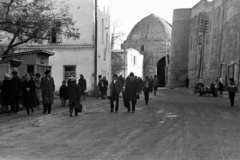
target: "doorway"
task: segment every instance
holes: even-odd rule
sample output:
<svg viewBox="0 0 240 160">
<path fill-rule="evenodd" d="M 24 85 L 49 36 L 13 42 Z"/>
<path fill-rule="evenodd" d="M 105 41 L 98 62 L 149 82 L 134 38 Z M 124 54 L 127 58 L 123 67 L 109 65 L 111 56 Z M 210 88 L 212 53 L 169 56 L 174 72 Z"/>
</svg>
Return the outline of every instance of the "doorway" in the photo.
<svg viewBox="0 0 240 160">
<path fill-rule="evenodd" d="M 165 57 L 161 58 L 158 62 L 157 67 L 157 76 L 159 80 L 159 87 L 165 87 L 166 84 L 165 79 L 165 70 L 166 64 Z"/>
</svg>

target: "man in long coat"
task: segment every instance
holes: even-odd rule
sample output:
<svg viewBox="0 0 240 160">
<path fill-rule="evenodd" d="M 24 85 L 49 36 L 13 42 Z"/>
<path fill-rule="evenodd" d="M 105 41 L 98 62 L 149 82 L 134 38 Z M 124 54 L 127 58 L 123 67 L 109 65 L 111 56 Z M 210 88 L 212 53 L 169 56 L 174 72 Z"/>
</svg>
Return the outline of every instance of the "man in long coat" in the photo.
<svg viewBox="0 0 240 160">
<path fill-rule="evenodd" d="M 68 90 L 67 92 L 69 96 L 69 103 L 70 113 L 70 117 L 72 117 L 73 108 L 79 103 L 80 103 L 81 95 L 81 87 L 77 84 L 76 83 L 76 79 L 74 76 L 71 80 L 71 82 L 69 86 L 68 85 Z M 75 107 L 75 116 L 78 116 L 78 112 Z"/>
<path fill-rule="evenodd" d="M 78 82 L 78 84 L 81 88 L 81 93 L 82 91 L 81 96 L 82 94 L 84 101 L 85 99 L 85 91 L 87 87 L 87 83 L 85 78 L 84 80 L 84 77 L 81 73 L 80 78 Z"/>
<path fill-rule="evenodd" d="M 13 78 L 11 79 L 13 86 L 13 98 L 12 109 L 12 113 L 15 114 L 19 111 L 19 106 L 20 100 L 22 93 L 22 81 L 18 76 L 18 72 L 16 71 L 12 71 Z"/>
<path fill-rule="evenodd" d="M 118 112 L 119 102 L 119 95 L 122 90 L 122 84 L 118 78 L 118 77 L 119 76 L 115 75 L 114 74 L 113 79 L 110 85 L 111 102 L 110 106 L 111 110 L 110 112 L 113 112 L 114 108 L 114 101 L 116 101 L 115 113 L 116 112 Z"/>
<path fill-rule="evenodd" d="M 51 76 L 51 72 L 51 71 L 49 70 L 45 71 L 45 73 L 46 76 L 41 79 L 42 98 L 42 102 L 44 109 L 43 114 L 45 114 L 48 110 L 48 114 L 51 114 L 51 105 L 52 105 L 54 101 L 54 97 L 53 92 L 54 94 L 55 88 L 54 80 Z"/>
<path fill-rule="evenodd" d="M 129 79 L 126 80 L 125 93 L 126 102 L 128 110 L 129 113 L 131 111 L 130 102 L 131 100 L 132 106 L 132 112 L 135 112 L 135 107 L 137 98 L 137 94 L 139 94 L 139 88 L 137 80 L 134 78 L 134 74 L 131 72 L 129 76 Z"/>
</svg>

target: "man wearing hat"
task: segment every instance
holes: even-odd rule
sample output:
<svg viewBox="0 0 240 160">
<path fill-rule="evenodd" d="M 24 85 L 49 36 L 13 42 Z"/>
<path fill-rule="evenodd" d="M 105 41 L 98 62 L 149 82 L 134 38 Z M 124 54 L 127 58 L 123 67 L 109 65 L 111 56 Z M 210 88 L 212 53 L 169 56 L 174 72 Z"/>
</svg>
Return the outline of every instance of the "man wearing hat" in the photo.
<svg viewBox="0 0 240 160">
<path fill-rule="evenodd" d="M 235 92 L 237 91 L 237 87 L 235 83 L 234 84 L 234 79 L 232 78 L 229 79 L 230 82 L 228 88 L 229 95 L 231 106 L 232 108 L 234 105 Z"/>
<path fill-rule="evenodd" d="M 134 78 L 134 74 L 131 72 L 129 76 L 129 79 L 126 80 L 125 93 L 126 105 L 127 105 L 126 107 L 128 108 L 128 112 L 130 112 L 131 111 L 130 102 L 131 100 L 132 105 L 132 112 L 135 112 L 135 107 L 137 98 L 137 94 L 139 94 L 139 88 L 137 80 Z"/>
<path fill-rule="evenodd" d="M 114 101 L 116 101 L 116 105 L 115 110 L 116 114 L 118 112 L 119 104 L 119 95 L 122 90 L 122 84 L 118 78 L 119 77 L 115 74 L 113 77 L 113 79 L 110 85 L 110 89 L 111 99 L 110 110 L 111 108 L 110 112 L 113 112 L 114 110 Z"/>
<path fill-rule="evenodd" d="M 19 104 L 22 93 L 22 82 L 21 78 L 18 77 L 18 72 L 16 71 L 12 71 L 13 78 L 11 79 L 13 86 L 13 100 L 12 109 L 12 113 L 15 114 L 19 111 Z"/>
<path fill-rule="evenodd" d="M 70 113 L 70 117 L 72 117 L 73 108 L 75 108 L 75 116 L 78 116 L 78 112 L 76 108 L 76 105 L 80 104 L 81 94 L 81 87 L 77 84 L 76 83 L 76 79 L 74 76 L 72 79 L 71 77 L 71 82 L 68 87 L 68 91 L 67 91 L 69 98 L 69 105 Z"/>
<path fill-rule="evenodd" d="M 43 113 L 44 115 L 48 110 L 48 114 L 51 114 L 51 104 L 53 104 L 54 96 L 53 94 L 55 90 L 54 80 L 51 76 L 51 72 L 50 70 L 46 70 L 45 73 L 45 78 L 44 76 L 41 80 L 42 97 L 42 103 L 44 108 Z"/>
</svg>

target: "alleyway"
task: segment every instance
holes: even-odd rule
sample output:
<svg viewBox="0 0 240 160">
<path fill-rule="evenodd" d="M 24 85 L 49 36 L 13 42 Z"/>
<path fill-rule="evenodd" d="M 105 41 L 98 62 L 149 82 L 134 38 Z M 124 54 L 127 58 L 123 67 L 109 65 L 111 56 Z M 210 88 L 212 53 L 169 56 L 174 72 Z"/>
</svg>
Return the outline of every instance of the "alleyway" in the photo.
<svg viewBox="0 0 240 160">
<path fill-rule="evenodd" d="M 137 104 L 137 109 L 135 113 L 127 113 L 121 100 L 119 113 L 110 113 L 109 105 L 105 105 L 87 110 L 80 114 L 80 116 L 71 118 L 67 116 L 53 118 L 38 125 L 21 129 L 6 133 L 0 135 L 0 159 L 3 160 L 239 160 L 240 158 L 240 101 L 236 101 L 236 108 L 230 108 L 229 99 L 209 97 L 201 97 L 174 90 L 160 89 L 155 97 L 146 106 L 143 100 L 143 94 Z"/>
</svg>

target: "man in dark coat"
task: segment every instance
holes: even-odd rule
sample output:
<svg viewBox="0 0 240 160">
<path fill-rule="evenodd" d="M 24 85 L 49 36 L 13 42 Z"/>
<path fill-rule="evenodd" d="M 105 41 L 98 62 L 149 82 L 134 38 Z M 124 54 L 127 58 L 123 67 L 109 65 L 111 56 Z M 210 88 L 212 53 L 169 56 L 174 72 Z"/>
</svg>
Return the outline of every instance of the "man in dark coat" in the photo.
<svg viewBox="0 0 240 160">
<path fill-rule="evenodd" d="M 43 113 L 44 115 L 48 110 L 48 114 L 51 114 L 51 106 L 54 102 L 54 95 L 55 87 L 54 80 L 51 76 L 51 72 L 52 71 L 49 70 L 45 71 L 45 73 L 46 76 L 41 79 L 42 98 L 42 103 L 44 108 Z"/>
<path fill-rule="evenodd" d="M 12 71 L 13 78 L 11 79 L 13 86 L 13 96 L 12 111 L 13 114 L 17 114 L 17 113 L 19 110 L 19 103 L 21 98 L 22 92 L 22 82 L 21 78 L 18 77 L 18 72 L 16 71 Z"/>
<path fill-rule="evenodd" d="M 87 86 L 86 78 L 85 80 L 84 77 L 81 73 L 80 78 L 78 82 L 78 84 L 81 88 L 81 93 L 82 91 L 81 96 L 82 94 L 84 101 L 85 99 L 85 93 Z"/>
<path fill-rule="evenodd" d="M 101 97 L 102 95 L 102 99 L 106 99 L 107 95 L 108 83 L 108 81 L 105 76 L 104 76 L 102 80 L 103 85 L 102 90 L 102 94 Z"/>
<path fill-rule="evenodd" d="M 2 106 L 6 107 L 6 112 L 7 112 L 6 114 L 10 116 L 12 115 L 11 112 L 10 108 L 13 98 L 13 85 L 11 79 L 10 81 L 10 76 L 9 74 L 5 74 L 4 77 L 4 79 L 2 85 Z"/>
<path fill-rule="evenodd" d="M 115 76 L 114 74 L 113 79 L 110 85 L 110 89 L 111 101 L 111 106 L 110 104 L 111 111 L 109 112 L 113 112 L 114 108 L 114 101 L 116 101 L 116 102 L 115 112 L 118 112 L 119 104 L 119 94 L 122 90 L 122 85 L 120 81 L 121 80 L 116 79 L 119 77 L 116 75 Z"/>
<path fill-rule="evenodd" d="M 34 113 L 34 109 L 33 108 L 35 104 L 35 88 L 36 88 L 34 80 L 33 81 L 28 73 L 25 77 L 26 78 L 25 82 L 24 80 L 22 84 L 23 98 L 23 105 L 26 109 L 28 117 L 30 114 L 29 110 L 31 109 L 31 113 L 33 114 Z"/>
<path fill-rule="evenodd" d="M 150 84 L 150 81 L 147 75 L 144 81 L 143 80 L 142 86 L 144 94 L 145 100 L 145 104 L 148 105 L 149 99 Z"/>
<path fill-rule="evenodd" d="M 69 98 L 69 105 L 70 113 L 70 117 L 72 117 L 73 107 L 74 109 L 75 105 L 79 104 L 80 103 L 81 95 L 81 87 L 77 84 L 76 83 L 76 79 L 74 76 L 71 80 L 71 82 L 69 86 L 68 87 L 68 91 L 67 91 Z M 75 117 L 76 116 L 78 116 L 78 111 L 77 111 L 75 107 Z"/>
<path fill-rule="evenodd" d="M 128 112 L 130 112 L 131 111 L 130 102 L 131 100 L 132 106 L 132 112 L 135 112 L 135 107 L 136 103 L 137 95 L 139 91 L 138 89 L 139 89 L 138 83 L 136 79 L 134 78 L 134 74 L 131 72 L 129 76 L 129 79 L 126 80 L 125 92 L 125 96 L 127 103 Z"/>
</svg>

